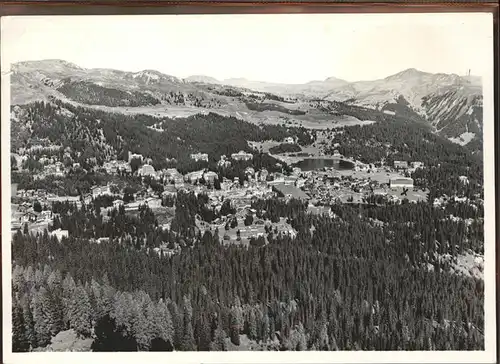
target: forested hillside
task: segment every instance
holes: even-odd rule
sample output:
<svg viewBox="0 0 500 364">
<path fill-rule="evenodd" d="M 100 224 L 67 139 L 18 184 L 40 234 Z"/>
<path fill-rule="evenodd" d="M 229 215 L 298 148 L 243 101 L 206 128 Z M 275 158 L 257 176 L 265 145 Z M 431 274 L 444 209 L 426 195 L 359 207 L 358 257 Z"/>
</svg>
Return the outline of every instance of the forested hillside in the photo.
<svg viewBox="0 0 500 364">
<path fill-rule="evenodd" d="M 367 163 L 382 164 L 392 166 L 395 160 L 424 162 L 426 169 L 417 169 L 412 176 L 421 187 L 429 188 L 431 193 L 429 198 L 433 199 L 444 194 L 449 196 L 458 195 L 464 195 L 470 198 L 482 197 L 483 191 L 483 169 L 481 157 L 473 154 L 467 149 L 432 133 L 427 126 L 412 122 L 396 122 L 388 120 L 365 126 L 354 126 L 341 128 L 335 131 L 331 140 L 330 152 L 336 149 L 343 155 Z M 460 180 L 459 176 L 468 176 L 469 184 L 463 184 Z M 340 146 L 334 148 L 335 143 Z"/>
<path fill-rule="evenodd" d="M 484 255 L 483 165 L 480 156 L 433 133 L 431 127 L 409 110 L 406 118 L 343 103 L 330 103 L 327 111 L 375 122 L 371 124 L 325 130 L 327 154 L 339 153 L 367 164 L 392 166 L 395 160 L 424 162 L 424 167 L 410 173 L 417 187 L 430 190 L 427 201 L 394 203 L 366 201 L 360 204 L 325 202 L 331 213 L 318 216 L 309 212 L 310 203 L 287 197 L 252 198 L 240 190 L 246 178 L 247 167 L 272 171 L 289 172 L 291 168 L 263 151 L 251 149 L 248 142 L 282 142 L 291 136 L 298 144 L 281 144 L 269 150 L 276 153 L 294 152 L 313 143 L 318 135 L 309 129 L 274 125 L 258 125 L 213 113 L 181 118 L 163 118 L 140 114 L 128 115 L 78 106 L 53 99 L 50 103 L 38 102 L 12 108 L 12 140 L 15 150 L 26 149 L 25 171 L 11 174 L 20 189 L 39 189 L 69 195 L 84 195 L 93 186 L 113 182 L 111 195 L 80 201 L 82 206 L 55 202 L 49 208 L 54 215 L 44 233 L 31 231 L 26 223 L 12 237 L 13 351 L 44 350 L 56 334 L 72 328 L 79 336 L 93 341 L 93 351 L 186 351 L 231 350 L 251 341 L 254 350 L 484 350 L 484 280 L 457 268 L 459 258 Z M 175 167 L 182 174 L 208 167 L 220 177 L 240 179 L 240 185 L 227 188 L 247 206 L 238 210 L 225 197 L 220 200 L 220 209 L 208 204 L 210 192 L 221 189 L 219 180 L 209 188 L 203 176 L 197 187 L 209 193 L 188 193 L 176 188 L 154 210 L 142 205 L 135 211 L 112 207 L 114 201 L 129 203 L 137 190 L 148 190 L 148 196 L 162 196 L 165 179 L 140 178 L 129 173 L 108 174 L 100 169 L 105 161 L 128 160 L 128 152 L 143 154 L 156 169 Z M 223 220 L 227 231 L 241 211 L 262 221 L 264 233 L 245 244 L 224 243 L 215 228 L 203 232 L 197 223 Z M 36 180 L 33 175 L 41 170 L 40 156 L 54 156 L 70 169 L 64 177 L 52 175 Z M 230 167 L 217 164 L 221 157 L 240 151 L 253 154 L 250 161 L 231 161 Z M 156 210 L 168 208 L 171 218 L 166 225 L 161 221 Z M 109 95 L 105 89 L 83 90 L 86 97 Z M 267 226 L 286 221 L 288 235 Z M 193 161 L 191 153 L 208 153 L 208 161 Z M 108 103 L 127 99 L 126 95 L 110 93 Z M 29 148 L 42 145 L 57 147 L 49 152 Z M 251 187 L 272 190 L 264 180 Z M 52 235 L 60 229 L 69 235 L 58 239 Z M 337 179 L 343 184 L 350 177 Z M 73 162 L 82 168 L 73 170 Z"/>
<path fill-rule="evenodd" d="M 94 332 L 94 350 L 225 350 L 229 341 L 238 346 L 241 333 L 262 344 L 262 349 L 293 350 L 479 350 L 484 347 L 483 281 L 452 273 L 450 262 L 439 257 L 470 251 L 482 252 L 482 224 L 466 225 L 465 220 L 447 219 L 449 212 L 462 219 L 479 216 L 469 209 L 457 207 L 446 211 L 423 204 L 364 209 L 341 205 L 334 206 L 335 218 L 317 217 L 305 214 L 305 205 L 268 200 L 255 203 L 258 216 L 286 216 L 299 234 L 295 240 L 285 236 L 272 236 L 269 245 L 244 249 L 235 246 L 223 247 L 210 233 L 185 239 L 170 233 L 161 233 L 155 226 L 154 216 L 144 209 L 139 220 L 129 221 L 123 211 L 115 211 L 104 226 L 92 210 L 85 212 L 86 218 L 68 212 L 61 225 L 72 230 L 71 237 L 60 242 L 46 234 L 35 236 L 18 233 L 13 238 L 15 348 L 26 349 L 27 340 L 34 346 L 45 344 L 50 336 L 64 329 L 73 328 L 84 337 Z M 159 255 L 150 249 L 165 240 L 183 246 L 181 254 L 170 256 Z M 106 225 L 113 226 L 110 242 L 94 244 L 88 228 L 96 229 L 96 237 L 106 234 Z M 184 204 L 178 204 L 177 217 L 189 225 L 181 216 L 192 216 L 196 211 Z M 370 223 L 374 218 L 387 224 L 381 226 Z"/>
<path fill-rule="evenodd" d="M 190 153 L 208 153 L 211 163 L 218 161 L 222 155 L 228 156 L 241 150 L 252 152 L 247 141 L 282 140 L 287 137 L 297 137 L 300 144 L 309 144 L 314 138 L 306 129 L 271 125 L 259 126 L 230 117 L 226 117 L 211 113 L 207 115 L 196 115 L 186 118 L 158 118 L 147 115 L 126 115 L 79 107 L 57 101 L 54 103 L 38 102 L 23 106 L 14 107 L 15 118 L 13 123 L 12 136 L 13 144 L 19 147 L 29 147 L 32 140 L 47 139 L 52 143 L 68 147 L 73 151 L 74 159 L 84 166 L 88 166 L 91 161 L 95 159 L 95 165 L 101 165 L 108 157 L 128 158 L 128 152 L 139 153 L 151 159 L 155 168 L 175 167 L 183 171 L 195 170 L 199 166 L 190 159 Z"/>
<path fill-rule="evenodd" d="M 113 88 L 104 87 L 93 83 L 82 81 L 72 81 L 69 79 L 63 80 L 63 84 L 56 89 L 70 99 L 84 104 L 95 105 L 102 105 L 114 107 L 119 106 L 129 106 L 131 107 L 160 104 L 160 101 L 149 94 L 136 91 L 134 92 L 129 92 L 120 90 Z"/>
</svg>

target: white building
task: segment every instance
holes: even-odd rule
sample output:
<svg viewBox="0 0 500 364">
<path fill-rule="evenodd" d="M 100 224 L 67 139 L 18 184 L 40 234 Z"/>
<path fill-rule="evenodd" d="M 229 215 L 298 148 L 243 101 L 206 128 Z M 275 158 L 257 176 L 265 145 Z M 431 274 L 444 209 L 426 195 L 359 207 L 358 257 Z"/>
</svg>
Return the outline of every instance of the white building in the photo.
<svg viewBox="0 0 500 364">
<path fill-rule="evenodd" d="M 252 160 L 253 159 L 253 155 L 249 153 L 247 153 L 243 151 L 239 151 L 238 153 L 234 153 L 230 156 L 235 160 L 244 161 Z"/>
<path fill-rule="evenodd" d="M 124 201 L 120 199 L 116 199 L 118 200 L 114 200 L 113 203 L 113 207 L 118 209 L 118 208 L 124 204 Z"/>
<path fill-rule="evenodd" d="M 105 186 L 96 186 L 92 188 L 92 197 L 95 197 L 93 198 L 103 195 L 112 195 L 109 184 Z"/>
<path fill-rule="evenodd" d="M 196 161 L 208 161 L 208 154 L 204 153 L 198 153 L 194 154 L 191 154 L 191 159 L 192 159 Z"/>
<path fill-rule="evenodd" d="M 148 198 L 145 200 L 145 204 L 150 208 L 157 208 L 161 207 L 161 202 L 162 200 L 158 198 Z"/>
<path fill-rule="evenodd" d="M 311 204 L 309 204 L 307 210 L 307 212 L 312 214 L 319 215 L 326 215 L 331 217 L 333 214 L 331 210 L 331 207 L 321 206 L 315 206 Z"/>
<path fill-rule="evenodd" d="M 412 167 L 412 168 L 416 169 L 417 168 L 422 168 L 424 165 L 424 163 L 419 161 L 415 161 L 411 163 Z"/>
<path fill-rule="evenodd" d="M 394 168 L 399 169 L 406 169 L 408 168 L 408 164 L 407 161 L 394 161 Z"/>
<path fill-rule="evenodd" d="M 142 154 L 136 154 L 129 152 L 128 153 L 128 162 L 130 163 L 132 159 L 140 159 L 142 163 L 143 160 L 143 158 Z"/>
<path fill-rule="evenodd" d="M 129 163 L 125 161 L 112 160 L 103 164 L 103 168 L 105 168 L 107 173 L 110 174 L 115 174 L 121 171 L 131 172 L 131 168 Z"/>
<path fill-rule="evenodd" d="M 138 169 L 138 175 L 141 176 L 149 176 L 155 178 L 157 177 L 156 171 L 155 171 L 154 167 L 148 164 L 145 164 Z"/>
<path fill-rule="evenodd" d="M 469 180 L 467 176 L 459 176 L 460 183 L 461 181 L 464 184 L 469 184 Z"/>
<path fill-rule="evenodd" d="M 204 172 L 202 171 L 193 171 L 195 172 L 191 172 L 185 175 L 184 178 L 187 182 L 194 183 L 198 181 L 202 178 Z"/>
<path fill-rule="evenodd" d="M 212 183 L 216 180 L 214 179 L 218 179 L 218 174 L 212 171 L 208 171 L 203 174 L 203 177 L 207 182 Z"/>
<path fill-rule="evenodd" d="M 390 179 L 390 188 L 413 188 L 414 186 L 414 182 L 412 178 L 401 177 L 397 177 L 399 178 Z"/>
<path fill-rule="evenodd" d="M 173 181 L 176 185 L 183 184 L 184 180 L 184 176 L 174 168 L 169 168 L 171 169 L 167 169 L 164 173 L 164 177 L 165 177 L 167 181 Z"/>
</svg>

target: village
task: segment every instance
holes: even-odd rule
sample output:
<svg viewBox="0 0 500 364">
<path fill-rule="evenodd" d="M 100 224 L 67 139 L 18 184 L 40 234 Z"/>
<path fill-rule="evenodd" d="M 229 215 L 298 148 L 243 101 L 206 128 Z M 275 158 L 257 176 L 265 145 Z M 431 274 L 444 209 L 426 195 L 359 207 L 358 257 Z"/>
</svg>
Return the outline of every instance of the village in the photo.
<svg viewBox="0 0 500 364">
<path fill-rule="evenodd" d="M 268 220 L 259 219 L 252 208 L 252 201 L 271 198 L 296 199 L 306 203 L 308 213 L 332 216 L 330 205 L 338 203 L 353 204 L 395 203 L 425 201 L 429 192 L 415 187 L 410 174 L 418 168 L 425 168 L 422 162 L 395 161 L 393 166 L 378 167 L 354 161 L 352 169 L 338 169 L 331 167 L 303 170 L 296 166 L 291 169 L 291 173 L 269 172 L 265 169 L 256 170 L 250 166 L 245 169 L 243 182 L 237 177 L 229 179 L 207 169 L 182 174 L 175 168 L 156 170 L 149 159 L 140 154 L 128 152 L 128 160 L 110 159 L 96 170 L 110 176 L 133 175 L 143 186 L 132 194 L 126 193 L 126 187 L 110 183 L 92 186 L 89 192 L 74 196 L 58 196 L 43 189 L 31 190 L 18 189 L 16 184 L 12 189 L 12 232 L 25 228 L 33 232 L 42 232 L 50 227 L 56 215 L 52 210 L 52 203 L 66 201 L 75 204 L 77 208 L 91 204 L 96 199 L 106 195 L 113 201 L 100 211 L 104 218 L 114 209 L 124 208 L 126 213 L 133 214 L 146 204 L 158 217 L 163 228 L 170 229 L 172 219 L 175 214 L 175 205 L 166 206 L 166 199 L 174 200 L 179 192 L 193 192 L 196 196 L 205 193 L 208 197 L 207 207 L 216 213 L 220 212 L 224 201 L 229 200 L 235 213 L 221 217 L 209 223 L 197 215 L 196 226 L 201 233 L 208 231 L 219 234 L 220 242 L 248 245 L 251 240 L 265 238 L 269 232 L 295 237 L 296 232 L 283 218 L 273 223 Z M 43 165 L 42 172 L 35 178 L 44 178 L 48 176 L 63 177 L 76 168 L 81 168 L 78 163 L 64 163 L 52 155 L 44 155 L 43 150 L 37 150 L 39 158 L 36 162 Z M 222 155 L 217 163 L 220 168 L 229 167 L 235 161 L 252 162 L 253 154 L 241 151 L 228 156 Z M 189 156 L 194 162 L 208 161 L 209 155 L 205 153 L 194 153 Z M 61 239 L 68 236 L 68 230 L 50 230 L 51 235 Z M 17 169 L 27 157 L 22 154 L 18 158 Z M 156 188 L 146 181 L 155 181 Z M 294 140 L 284 140 L 285 143 L 294 143 Z M 164 246 L 157 250 L 167 250 Z M 335 158 L 343 157 L 336 153 Z M 248 215 L 252 221 L 248 224 Z M 135 172 L 132 167 L 135 162 Z M 68 157 L 66 150 L 64 157 Z"/>
</svg>

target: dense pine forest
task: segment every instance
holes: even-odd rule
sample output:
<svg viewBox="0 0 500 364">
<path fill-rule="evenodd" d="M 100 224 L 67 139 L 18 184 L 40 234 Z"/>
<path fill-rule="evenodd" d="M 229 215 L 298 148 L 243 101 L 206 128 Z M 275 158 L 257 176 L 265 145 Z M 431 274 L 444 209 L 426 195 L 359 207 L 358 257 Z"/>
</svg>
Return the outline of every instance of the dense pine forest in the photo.
<svg viewBox="0 0 500 364">
<path fill-rule="evenodd" d="M 335 131 L 328 151 L 336 149 L 344 155 L 366 163 L 381 164 L 392 166 L 395 160 L 424 162 L 426 169 L 418 168 L 412 175 L 416 184 L 423 188 L 428 188 L 432 199 L 442 196 L 464 195 L 472 199 L 482 196 L 483 176 L 482 159 L 465 148 L 432 133 L 428 127 L 414 122 L 395 122 L 391 120 L 383 120 L 374 124 L 361 126 L 353 126 L 341 128 Z M 467 176 L 469 181 L 466 185 L 460 182 L 459 176 Z M 337 144 L 341 146 L 336 148 L 332 147 Z"/>
<path fill-rule="evenodd" d="M 259 126 L 231 117 L 226 117 L 214 113 L 196 115 L 186 118 L 159 118 L 147 115 L 127 115 L 74 106 L 57 100 L 53 103 L 38 102 L 18 108 L 19 121 L 12 131 L 13 147 L 29 147 L 31 138 L 46 138 L 52 143 L 70 148 L 77 154 L 73 158 L 85 166 L 93 158 L 99 166 L 108 158 L 113 155 L 124 158 L 128 152 L 139 153 L 150 157 L 156 169 L 171 167 L 175 162 L 175 168 L 188 170 L 193 165 L 189 154 L 199 152 L 208 154 L 211 161 L 218 161 L 222 155 L 228 156 L 241 150 L 252 152 L 247 141 L 263 141 L 270 140 L 281 141 L 287 137 L 296 137 L 299 143 L 304 145 L 312 142 L 314 136 L 304 128 L 264 125 Z M 20 129 L 17 125 L 29 125 L 29 131 Z"/>
<path fill-rule="evenodd" d="M 130 176 L 118 176 L 129 187 L 120 195 L 95 200 L 79 209 L 69 203 L 54 203 L 51 210 L 58 215 L 43 233 L 29 233 L 27 226 L 12 236 L 13 351 L 27 351 L 45 348 L 55 334 L 72 328 L 81 338 L 93 338 L 92 351 L 224 351 L 241 345 L 243 337 L 261 350 L 484 350 L 484 280 L 455 272 L 452 266 L 459 255 L 484 253 L 483 169 L 478 156 L 431 133 L 429 129 L 417 123 L 400 123 L 381 115 L 374 125 L 345 127 L 335 131 L 331 144 L 340 143 L 339 152 L 367 163 L 391 163 L 397 159 L 424 162 L 426 167 L 412 173 L 416 185 L 430 189 L 429 201 L 397 204 L 331 204 L 331 216 L 308 214 L 306 203 L 291 198 L 254 199 L 251 204 L 257 218 L 275 223 L 284 217 L 298 234 L 294 237 L 266 229 L 266 238 L 243 246 L 221 243 L 218 231 L 202 232 L 195 227 L 197 216 L 208 222 L 235 213 L 228 202 L 217 212 L 206 207 L 208 195 L 181 192 L 163 200 L 163 205 L 176 208 L 170 228 L 161 227 L 153 211 L 144 206 L 133 216 L 122 207 L 102 214 L 115 197 L 125 200 L 144 183 Z M 305 129 L 280 126 L 259 126 L 214 114 L 175 119 L 157 118 L 144 115 L 126 116 L 59 103 L 34 103 L 18 110 L 18 122 L 29 124 L 27 130 L 15 129 L 14 146 L 29 148 L 33 135 L 71 148 L 72 157 L 86 168 L 101 164 L 109 157 L 125 159 L 129 151 L 150 157 L 155 168 L 177 167 L 182 174 L 206 166 L 226 177 L 242 177 L 246 167 L 282 170 L 273 157 L 250 148 L 247 142 L 296 138 L 301 145 L 309 145 L 316 137 Z M 13 175 L 22 186 L 54 186 L 75 195 L 110 178 L 103 174 L 70 172 L 64 185 L 58 179 L 37 181 L 24 174 Z M 242 150 L 255 154 L 252 161 L 236 163 L 226 169 L 216 165 L 220 157 Z M 191 160 L 189 154 L 197 152 L 209 153 L 209 161 L 203 165 Z M 68 230 L 68 236 L 58 240 L 49 233 L 58 229 Z M 164 245 L 181 250 L 171 255 L 157 249 Z M 432 203 L 446 194 L 447 202 L 441 206 Z M 461 175 L 469 177 L 467 185 L 459 181 Z"/>
<path fill-rule="evenodd" d="M 286 216 L 298 231 L 297 239 L 271 234 L 268 246 L 224 247 L 209 231 L 202 236 L 185 232 L 186 237 L 159 229 L 152 213 L 145 208 L 136 221 L 116 209 L 105 223 L 93 208 L 76 214 L 71 207 L 62 205 L 57 209 L 63 216 L 57 224 L 71 231 L 70 237 L 60 242 L 46 234 L 27 235 L 20 232 L 13 237 L 14 350 L 47 345 L 51 335 L 71 327 L 84 337 L 94 335 L 93 350 L 226 350 L 229 341 L 237 346 L 243 333 L 267 350 L 478 350 L 483 348 L 483 281 L 453 274 L 449 270 L 449 263 L 439 260 L 440 256 L 468 251 L 482 251 L 482 230 L 480 224 L 467 228 L 462 222 L 446 218 L 447 213 L 424 204 L 394 206 L 390 209 L 335 206 L 333 218 L 308 215 L 302 202 L 255 201 L 254 207 L 260 217 Z M 186 198 L 175 215 L 180 225 L 187 226 L 202 202 Z M 166 241 L 181 245 L 182 253 L 172 256 L 159 255 L 151 249 Z M 457 216 L 470 217 L 471 211 L 457 206 L 454 211 Z M 93 237 L 111 236 L 110 241 L 96 244 Z M 371 224 L 372 219 L 387 222 L 384 226 Z M 405 228 L 409 220 L 415 224 L 409 229 Z"/>
<path fill-rule="evenodd" d="M 115 88 L 107 88 L 94 83 L 83 81 L 73 81 L 70 79 L 64 79 L 62 85 L 56 89 L 70 99 L 82 103 L 92 105 L 102 105 L 114 107 L 119 106 L 128 106 L 133 107 L 138 106 L 157 105 L 161 101 L 147 93 L 139 92 L 138 91 L 130 92 L 123 91 Z"/>
</svg>

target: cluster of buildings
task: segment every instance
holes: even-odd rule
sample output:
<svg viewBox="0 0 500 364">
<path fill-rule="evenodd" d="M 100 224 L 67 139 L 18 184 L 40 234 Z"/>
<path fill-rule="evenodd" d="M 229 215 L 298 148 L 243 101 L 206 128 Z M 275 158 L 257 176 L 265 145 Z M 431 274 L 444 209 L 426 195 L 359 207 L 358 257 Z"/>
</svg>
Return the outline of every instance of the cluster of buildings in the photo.
<svg viewBox="0 0 500 364">
<path fill-rule="evenodd" d="M 397 170 L 407 170 L 412 169 L 414 170 L 418 168 L 422 168 L 424 167 L 424 163 L 419 161 L 414 161 L 410 163 L 407 162 L 409 161 L 394 161 L 394 168 Z"/>
<path fill-rule="evenodd" d="M 73 161 L 71 154 L 71 150 L 69 147 L 63 150 L 63 146 L 46 144 L 50 142 L 44 140 L 39 142 L 43 143 L 41 144 L 34 145 L 28 148 L 19 148 L 16 153 L 12 153 L 11 155 L 15 160 L 17 169 L 23 169 L 24 163 L 29 160 L 32 160 L 38 163 L 38 167 L 33 170 L 35 171 L 32 175 L 34 179 L 42 179 L 49 176 L 60 177 L 64 177 L 69 173 L 71 169 L 80 169 L 81 167 L 79 163 Z M 33 167 L 24 167 L 28 169 Z"/>
<path fill-rule="evenodd" d="M 195 184 L 202 180 L 209 184 L 214 184 L 215 180 L 219 178 L 216 172 L 205 170 L 202 170 L 198 171 L 194 171 L 189 173 L 184 176 L 184 181 L 193 184 Z"/>
<path fill-rule="evenodd" d="M 41 144 L 37 144 L 33 145 L 28 148 L 26 148 L 22 147 L 18 149 L 19 154 L 23 155 L 35 153 L 44 153 L 42 152 L 52 153 L 60 151 L 63 147 L 62 145 L 56 145 L 50 144 L 50 143 L 47 138 L 47 140 L 40 140 Z"/>
<path fill-rule="evenodd" d="M 18 204 L 11 204 L 11 228 L 12 234 L 23 229 L 26 224 L 31 232 L 42 232 L 52 224 L 54 219 L 59 214 L 55 214 L 48 206 L 48 202 L 50 202 L 50 197 L 46 196 L 32 195 L 29 200 L 26 200 Z M 54 236 L 60 241 L 63 237 L 68 237 L 68 231 L 59 229 L 48 233 L 52 236 Z M 35 205 L 34 201 L 38 201 L 41 211 L 35 208 Z"/>
<path fill-rule="evenodd" d="M 108 174 L 113 174 L 111 175 L 117 174 L 121 172 L 131 173 L 131 167 L 129 163 L 125 161 L 115 160 L 111 160 L 113 161 L 106 162 L 103 164 L 103 168 L 105 169 Z"/>
<path fill-rule="evenodd" d="M 311 214 L 323 216 L 333 217 L 334 215 L 331 209 L 331 207 L 327 206 L 316 206 L 310 203 L 307 208 L 307 212 Z"/>
<path fill-rule="evenodd" d="M 199 161 L 204 161 L 208 162 L 208 154 L 204 153 L 194 153 L 196 154 L 191 154 L 190 158 L 198 162 Z"/>
<path fill-rule="evenodd" d="M 262 236 L 265 230 L 263 226 L 268 222 L 256 223 L 249 226 L 245 226 L 243 222 L 246 215 L 255 213 L 250 208 L 253 199 L 281 196 L 286 199 L 293 198 L 309 202 L 307 211 L 312 214 L 334 216 L 328 205 L 340 201 L 346 203 L 360 203 L 367 195 L 385 196 L 389 199 L 398 199 L 390 190 L 413 189 L 413 179 L 406 177 L 388 178 L 387 183 L 380 183 L 367 177 L 357 178 L 340 178 L 338 171 L 327 169 L 320 171 L 303 171 L 295 166 L 290 175 L 279 173 L 269 173 L 265 168 L 257 171 L 251 167 L 246 168 L 244 172 L 247 181 L 240 183 L 238 176 L 232 179 L 222 178 L 215 172 L 205 169 L 188 173 L 184 175 L 174 168 L 155 170 L 150 161 L 142 155 L 128 152 L 128 161 L 111 160 L 104 163 L 103 167 L 107 173 L 112 175 L 124 172 L 131 173 L 131 162 L 135 159 L 140 160 L 141 164 L 137 171 L 137 176 L 150 177 L 162 181 L 164 187 L 161 197 L 150 188 L 139 191 L 134 195 L 134 201 L 126 203 L 120 198 L 116 198 L 109 208 L 125 207 L 125 211 L 136 211 L 141 205 L 146 205 L 153 209 L 161 208 L 163 197 L 175 197 L 179 191 L 184 190 L 207 194 L 209 207 L 218 212 L 226 199 L 230 199 L 232 206 L 236 211 L 235 216 L 224 217 L 211 224 L 199 224 L 211 229 L 223 231 L 229 218 L 236 218 L 242 221 L 238 222 L 240 238 L 246 238 Z M 49 225 L 54 217 L 51 211 L 43 209 L 40 213 L 33 210 L 33 202 L 49 203 L 61 199 L 42 190 L 18 190 L 14 194 L 25 201 L 16 206 L 16 213 L 13 217 L 13 228 L 20 228 L 24 223 Z M 100 196 L 114 196 L 122 193 L 109 184 L 102 186 L 93 186 L 89 194 L 82 196 L 65 198 L 78 204 L 87 203 Z M 63 163 L 53 158 L 43 157 L 44 173 L 64 176 L 65 170 Z M 232 161 L 249 161 L 253 159 L 253 154 L 242 151 L 231 154 L 230 158 L 221 155 L 218 166 L 230 166 Z M 407 171 L 411 168 L 422 168 L 424 163 L 418 162 L 394 161 L 394 169 Z M 379 168 L 373 165 L 354 162 L 354 170 L 364 172 L 378 172 Z M 189 156 L 196 161 L 208 161 L 209 156 L 205 153 L 196 153 Z M 170 254 L 176 249 L 163 246 L 155 250 L 159 253 Z M 291 227 L 281 224 L 280 231 L 293 235 Z M 67 235 L 67 231 L 55 231 L 51 233 L 59 239 Z M 285 138 L 284 143 L 296 143 L 296 138 Z M 210 188 L 216 181 L 220 182 L 220 189 Z M 463 175 L 459 180 L 464 184 L 469 182 Z M 73 163 L 73 168 L 78 168 L 77 163 Z"/>
<path fill-rule="evenodd" d="M 287 223 L 285 218 L 280 218 L 279 222 L 274 223 L 270 221 L 257 218 L 255 210 L 248 205 L 240 209 L 234 214 L 221 217 L 211 223 L 204 222 L 197 216 L 196 224 L 201 233 L 209 232 L 213 234 L 218 232 L 220 240 L 224 243 L 232 243 L 230 244 L 240 243 L 248 246 L 250 239 L 262 237 L 267 241 L 267 234 L 270 232 L 277 235 L 287 235 L 293 238 L 297 236 L 297 231 L 292 226 Z M 253 223 L 247 226 L 244 221 L 247 215 L 253 216 Z M 230 226 L 233 219 L 237 222 L 235 227 Z"/>
<path fill-rule="evenodd" d="M 245 151 L 240 151 L 237 153 L 232 153 L 230 157 L 234 160 L 241 161 L 248 161 L 253 159 L 253 154 L 244 152 Z M 208 162 L 209 157 L 207 153 L 196 153 L 190 155 L 190 159 L 197 161 L 204 161 Z M 226 156 L 222 156 L 220 162 L 218 163 L 226 163 L 230 161 L 228 161 Z"/>
</svg>

